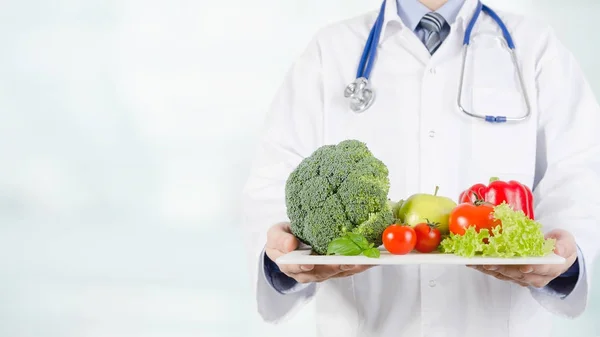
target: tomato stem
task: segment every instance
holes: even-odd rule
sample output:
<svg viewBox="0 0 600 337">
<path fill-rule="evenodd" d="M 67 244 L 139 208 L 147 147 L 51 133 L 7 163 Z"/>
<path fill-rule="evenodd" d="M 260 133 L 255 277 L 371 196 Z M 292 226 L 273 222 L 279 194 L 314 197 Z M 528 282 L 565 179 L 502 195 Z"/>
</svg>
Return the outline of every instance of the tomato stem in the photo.
<svg viewBox="0 0 600 337">
<path fill-rule="evenodd" d="M 495 206 L 494 204 L 489 202 L 482 199 L 479 199 L 474 202 L 475 207 L 476 206 L 483 206 L 485 205 L 493 207 Z"/>
<path fill-rule="evenodd" d="M 430 220 L 426 218 L 426 220 L 425 218 L 427 224 L 430 228 L 434 229 L 438 227 L 439 223 L 435 222 L 431 222 Z"/>
<path fill-rule="evenodd" d="M 474 205 L 476 206 L 489 205 L 494 205 L 488 202 L 484 199 L 479 196 L 475 191 L 471 191 L 473 194 L 475 198 L 475 199 L 473 202 Z"/>
</svg>

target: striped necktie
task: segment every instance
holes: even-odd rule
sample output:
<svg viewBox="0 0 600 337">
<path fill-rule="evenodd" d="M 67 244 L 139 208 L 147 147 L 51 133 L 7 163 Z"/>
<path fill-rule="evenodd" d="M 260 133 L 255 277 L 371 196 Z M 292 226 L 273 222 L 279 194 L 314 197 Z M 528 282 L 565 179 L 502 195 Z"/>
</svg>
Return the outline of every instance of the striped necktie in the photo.
<svg viewBox="0 0 600 337">
<path fill-rule="evenodd" d="M 429 34 L 425 38 L 425 45 L 432 56 L 442 43 L 441 34 L 442 29 L 446 23 L 445 19 L 439 14 L 434 12 L 430 12 L 423 17 L 420 22 L 421 27 Z"/>
</svg>

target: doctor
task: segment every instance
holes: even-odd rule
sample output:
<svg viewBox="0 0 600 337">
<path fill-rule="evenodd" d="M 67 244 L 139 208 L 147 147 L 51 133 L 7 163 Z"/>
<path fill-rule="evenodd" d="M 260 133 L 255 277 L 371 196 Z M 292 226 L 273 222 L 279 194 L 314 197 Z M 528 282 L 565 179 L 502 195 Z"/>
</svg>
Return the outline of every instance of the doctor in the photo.
<svg viewBox="0 0 600 337">
<path fill-rule="evenodd" d="M 496 11 L 514 43 L 514 60 L 508 51 L 500 24 L 487 12 L 477 13 L 482 8 L 477 0 L 388 0 L 381 10 L 322 28 L 292 67 L 270 110 L 251 175 L 244 191 L 244 221 L 258 311 L 266 322 L 281 322 L 313 300 L 316 310 L 316 329 L 307 326 L 306 336 L 461 337 L 491 336 L 504 337 L 551 336 L 553 315 L 575 318 L 585 310 L 590 293 L 592 266 L 599 250 L 600 132 L 600 108 L 576 61 L 547 25 L 518 15 Z M 524 182 L 534 190 L 536 215 L 548 236 L 557 239 L 556 253 L 566 258 L 564 266 L 373 266 L 278 266 L 272 261 L 299 246 L 287 223 L 284 195 L 285 179 L 300 161 L 322 145 L 336 143 L 346 139 L 358 139 L 367 143 L 373 153 L 390 168 L 390 198 L 397 200 L 441 186 L 441 194 L 457 199 L 461 189 L 494 176 Z M 368 77 L 375 98 L 366 111 L 357 111 L 343 90 L 356 79 L 358 64 L 371 30 L 380 19 L 380 38 L 374 42 L 377 55 Z M 469 114 L 503 116 L 515 122 L 490 123 Z M 464 74 L 462 70 L 464 39 L 471 30 Z"/>
</svg>

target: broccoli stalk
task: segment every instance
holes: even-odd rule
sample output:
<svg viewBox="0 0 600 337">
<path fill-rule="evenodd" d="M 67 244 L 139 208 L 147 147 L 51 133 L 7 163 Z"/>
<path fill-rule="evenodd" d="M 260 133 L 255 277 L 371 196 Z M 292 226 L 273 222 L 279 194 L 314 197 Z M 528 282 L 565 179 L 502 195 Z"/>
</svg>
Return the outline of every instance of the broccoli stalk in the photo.
<svg viewBox="0 0 600 337">
<path fill-rule="evenodd" d="M 394 222 L 394 217 L 387 197 L 390 185 L 388 168 L 372 154 L 365 144 L 356 140 L 347 140 L 335 145 L 322 146 L 311 155 L 303 160 L 288 178 L 285 189 L 287 213 L 290 220 L 292 233 L 301 241 L 311 247 L 315 253 L 325 255 L 330 242 L 348 232 L 362 235 L 376 246 L 381 246 L 381 236 L 386 227 Z"/>
</svg>

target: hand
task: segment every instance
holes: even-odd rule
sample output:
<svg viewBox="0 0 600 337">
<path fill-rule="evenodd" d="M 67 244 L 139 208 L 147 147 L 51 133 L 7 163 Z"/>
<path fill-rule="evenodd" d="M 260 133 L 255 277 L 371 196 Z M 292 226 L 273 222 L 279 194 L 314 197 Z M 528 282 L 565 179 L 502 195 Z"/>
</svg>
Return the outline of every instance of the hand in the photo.
<svg viewBox="0 0 600 337">
<path fill-rule="evenodd" d="M 515 283 L 525 287 L 532 286 L 536 288 L 543 288 L 556 278 L 568 270 L 574 263 L 577 257 L 577 248 L 574 237 L 568 232 L 563 230 L 554 230 L 546 235 L 546 238 L 552 238 L 556 239 L 555 252 L 558 255 L 565 258 L 566 262 L 562 265 L 535 265 L 513 266 L 468 266 L 499 279 Z"/>
<path fill-rule="evenodd" d="M 301 283 L 323 282 L 331 278 L 347 277 L 364 271 L 374 266 L 332 265 L 278 265 L 280 269 L 283 273 Z M 272 261 L 276 261 L 277 258 L 294 250 L 298 247 L 299 243 L 297 239 L 291 232 L 290 225 L 286 223 L 276 225 L 270 228 L 267 235 L 266 254 Z"/>
</svg>

